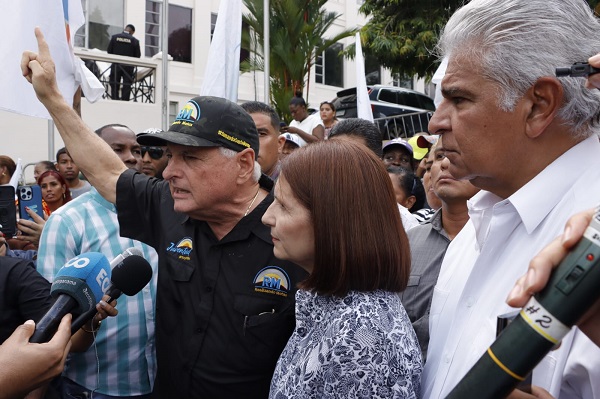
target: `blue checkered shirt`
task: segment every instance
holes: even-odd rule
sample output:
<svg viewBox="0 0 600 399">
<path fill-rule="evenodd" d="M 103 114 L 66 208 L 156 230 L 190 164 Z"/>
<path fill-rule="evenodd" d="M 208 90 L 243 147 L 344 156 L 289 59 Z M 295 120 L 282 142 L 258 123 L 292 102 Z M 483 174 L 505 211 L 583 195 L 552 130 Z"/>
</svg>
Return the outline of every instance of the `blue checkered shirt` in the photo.
<svg viewBox="0 0 600 399">
<path fill-rule="evenodd" d="M 63 375 L 89 389 L 106 395 L 117 396 L 131 396 L 147 394 L 152 391 L 156 370 L 155 340 L 154 336 L 155 324 L 155 312 L 156 274 L 158 259 L 155 250 L 140 242 L 119 236 L 119 227 L 115 206 L 104 199 L 93 187 L 90 191 L 71 201 L 53 213 L 47 221 L 42 234 L 39 248 L 37 268 L 40 273 L 51 282 L 58 271 L 67 261 L 81 253 L 90 252 L 100 252 L 110 260 L 122 253 L 126 248 L 133 247 L 140 249 L 153 268 L 154 275 L 150 283 L 137 295 L 130 297 L 124 295 L 119 298 L 117 306 L 119 313 L 117 317 L 110 317 L 104 321 L 96 336 L 97 358 L 94 344 L 85 352 L 70 355 Z"/>
</svg>

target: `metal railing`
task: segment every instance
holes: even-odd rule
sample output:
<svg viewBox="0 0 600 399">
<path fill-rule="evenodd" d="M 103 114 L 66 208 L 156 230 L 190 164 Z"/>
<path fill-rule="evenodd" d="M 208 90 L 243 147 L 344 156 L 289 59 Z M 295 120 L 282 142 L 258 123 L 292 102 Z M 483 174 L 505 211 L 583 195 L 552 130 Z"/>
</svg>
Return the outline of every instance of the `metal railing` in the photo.
<svg viewBox="0 0 600 399">
<path fill-rule="evenodd" d="M 145 103 L 155 103 L 156 67 L 157 65 L 155 61 L 150 62 L 143 59 L 137 58 L 113 55 L 102 52 L 80 50 L 76 50 L 75 54 L 83 60 L 90 71 L 92 71 L 104 86 L 105 91 L 103 95 L 103 99 L 113 99 L 113 91 L 110 86 L 114 83 L 110 81 L 111 67 L 114 64 L 117 71 L 130 78 L 131 82 L 129 101 Z M 123 91 L 124 79 L 119 83 L 115 83 L 116 88 L 120 89 L 116 93 Z"/>
<path fill-rule="evenodd" d="M 418 112 L 392 116 L 388 117 L 374 119 L 374 123 L 376 123 L 382 133 L 383 140 L 390 140 L 396 138 L 407 138 L 412 136 L 416 133 L 423 132 L 427 132 L 429 120 L 433 114 L 432 112 L 425 111 L 423 112 Z"/>
</svg>

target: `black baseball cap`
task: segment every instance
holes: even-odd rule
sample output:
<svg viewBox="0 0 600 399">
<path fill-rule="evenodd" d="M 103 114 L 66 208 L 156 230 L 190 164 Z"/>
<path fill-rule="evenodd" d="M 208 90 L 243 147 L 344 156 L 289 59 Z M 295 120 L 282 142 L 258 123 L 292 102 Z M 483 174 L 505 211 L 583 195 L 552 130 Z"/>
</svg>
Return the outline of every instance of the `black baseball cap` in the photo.
<svg viewBox="0 0 600 399">
<path fill-rule="evenodd" d="M 158 146 L 163 145 L 167 142 L 186 146 L 201 147 L 223 147 L 239 152 L 247 148 L 252 148 L 258 157 L 259 145 L 258 133 L 253 120 L 245 110 L 235 103 L 223 98 L 208 96 L 200 96 L 189 100 L 179 113 L 167 132 L 143 133 L 137 136 L 138 143 L 143 145 Z"/>
</svg>

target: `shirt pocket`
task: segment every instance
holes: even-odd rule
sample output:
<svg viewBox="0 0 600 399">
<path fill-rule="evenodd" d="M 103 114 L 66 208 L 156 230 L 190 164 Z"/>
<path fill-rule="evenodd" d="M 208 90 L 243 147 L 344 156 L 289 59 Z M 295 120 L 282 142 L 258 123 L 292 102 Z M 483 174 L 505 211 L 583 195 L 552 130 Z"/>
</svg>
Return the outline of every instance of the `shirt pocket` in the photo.
<svg viewBox="0 0 600 399">
<path fill-rule="evenodd" d="M 410 275 L 405 290 L 401 292 L 400 297 L 401 302 L 407 313 L 412 323 L 413 322 L 422 315 L 421 305 L 418 300 L 419 289 L 419 285 L 421 277 L 420 275 Z"/>
<path fill-rule="evenodd" d="M 169 276 L 171 280 L 178 282 L 189 282 L 192 276 L 195 269 L 189 260 L 186 262 L 182 261 L 172 260 L 168 263 L 169 267 Z"/>
<path fill-rule="evenodd" d="M 233 304 L 242 333 L 242 338 L 247 344 L 247 350 L 251 355 L 247 359 L 253 359 L 255 368 L 273 367 L 277 359 L 285 346 L 295 327 L 294 301 L 255 297 L 250 295 L 236 295 Z"/>
</svg>

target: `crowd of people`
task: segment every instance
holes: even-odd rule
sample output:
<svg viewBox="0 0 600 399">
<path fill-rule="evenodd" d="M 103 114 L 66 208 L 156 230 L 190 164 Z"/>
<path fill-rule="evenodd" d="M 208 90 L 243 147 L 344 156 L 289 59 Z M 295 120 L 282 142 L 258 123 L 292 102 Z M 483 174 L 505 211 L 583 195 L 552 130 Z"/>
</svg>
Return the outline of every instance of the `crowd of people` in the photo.
<svg viewBox="0 0 600 399">
<path fill-rule="evenodd" d="M 49 387 L 65 397 L 123 398 L 172 397 L 227 398 L 445 398 L 497 337 L 497 317 L 524 305 L 546 285 L 550 274 L 583 235 L 600 197 L 600 145 L 597 119 L 600 114 L 600 76 L 555 78 L 554 68 L 585 60 L 600 69 L 600 24 L 586 4 L 578 0 L 473 0 L 453 14 L 440 36 L 439 53 L 449 61 L 442 83 L 443 99 L 431 119 L 428 132 L 383 143 L 377 125 L 359 118 L 336 121 L 333 103 L 322 103 L 319 114 L 309 115 L 306 102 L 298 95 L 289 102 L 294 121 L 285 126 L 271 106 L 256 101 L 239 105 L 220 98 L 204 96 L 191 99 L 167 131 L 153 128 L 137 134 L 121 124 L 106 125 L 92 132 L 59 94 L 50 53 L 41 31 L 37 28 L 38 51 L 23 54 L 22 72 L 53 117 L 67 148 L 57 154 L 56 170 L 42 161 L 36 171 L 47 207 L 46 220 L 35 219 L 18 228 L 37 238 L 37 274 L 29 261 L 2 256 L 0 262 L 37 278 L 39 304 L 22 313 L 11 303 L 13 311 L 0 313 L 4 343 L 0 347 L 0 397 L 13 397 L 43 385 L 60 373 Z M 46 344 L 28 344 L 33 320 L 48 307 L 49 284 L 64 263 L 81 252 L 96 251 L 114 257 L 130 246 L 140 249 L 155 271 L 149 285 L 136 295 L 109 304 L 101 300 L 98 315 L 69 343 L 70 316 L 65 316 L 54 338 Z M 533 371 L 531 393 L 515 390 L 510 398 L 600 398 L 600 299 Z M 1 182 L 14 173 L 14 165 L 0 156 Z M 22 360 L 17 368 L 9 366 L 16 355 Z"/>
</svg>

